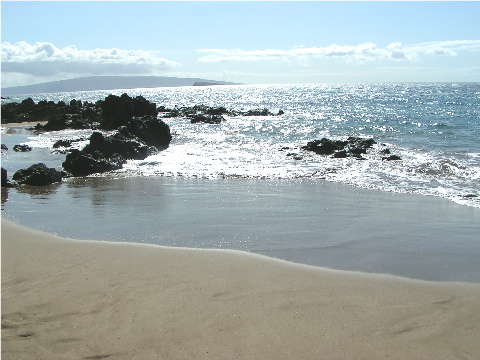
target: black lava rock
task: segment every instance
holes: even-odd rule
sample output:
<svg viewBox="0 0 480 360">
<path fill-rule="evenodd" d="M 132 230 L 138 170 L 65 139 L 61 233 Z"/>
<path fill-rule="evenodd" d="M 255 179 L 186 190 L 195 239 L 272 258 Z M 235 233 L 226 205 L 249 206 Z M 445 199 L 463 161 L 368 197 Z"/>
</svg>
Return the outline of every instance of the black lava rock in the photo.
<svg viewBox="0 0 480 360">
<path fill-rule="evenodd" d="M 157 151 L 157 148 L 148 145 L 133 136 L 123 127 L 119 132 L 110 136 L 106 137 L 100 132 L 95 132 L 91 135 L 89 144 L 82 150 L 74 150 L 66 156 L 66 160 L 62 164 L 63 168 L 74 176 L 86 176 L 95 173 L 100 173 L 113 170 L 120 169 L 128 159 L 143 159 Z"/>
<path fill-rule="evenodd" d="M 7 188 L 16 187 L 18 184 L 15 182 L 11 182 L 8 178 L 8 173 L 6 169 L 2 168 L 1 169 L 1 187 L 9 187 Z"/>
<path fill-rule="evenodd" d="M 372 139 L 367 139 L 355 137 L 349 137 L 346 141 L 338 140 L 333 140 L 325 138 L 308 142 L 307 145 L 302 147 L 302 149 L 314 152 L 321 155 L 333 155 L 334 158 L 341 158 L 352 157 L 361 158 L 361 154 L 366 154 L 368 149 L 377 143 Z"/>
<path fill-rule="evenodd" d="M 73 100 L 68 107 L 63 101 L 59 101 L 57 104 L 52 101 L 48 101 L 44 100 L 40 101 L 36 104 L 31 98 L 27 98 L 20 103 L 9 103 L 1 105 L 2 114 L 1 123 L 8 123 L 33 122 L 39 122 L 48 121 L 47 125 L 43 126 L 39 124 L 34 128 L 39 131 L 53 131 L 71 127 L 73 123 L 73 115 L 76 115 L 88 124 L 81 128 L 92 128 L 93 124 L 99 123 L 101 119 L 99 105 Z"/>
<path fill-rule="evenodd" d="M 74 140 L 58 140 L 58 141 L 54 143 L 53 148 L 68 147 L 70 147 L 73 141 Z"/>
<path fill-rule="evenodd" d="M 85 176 L 96 173 L 101 173 L 113 170 L 120 169 L 126 161 L 126 159 L 117 154 L 107 159 L 99 152 L 88 153 L 77 149 L 74 149 L 66 158 L 62 165 L 64 169 L 74 176 Z"/>
<path fill-rule="evenodd" d="M 223 116 L 219 115 L 210 115 L 200 114 L 196 114 L 189 117 L 192 124 L 197 123 L 218 124 L 219 124 L 224 120 Z"/>
<path fill-rule="evenodd" d="M 320 139 L 322 140 L 316 140 L 308 142 L 306 146 L 302 147 L 302 149 L 312 151 L 318 154 L 323 155 L 332 155 L 335 151 L 339 151 L 344 149 L 344 147 L 349 143 L 345 141 L 332 140 L 325 138 Z"/>
<path fill-rule="evenodd" d="M 62 116 L 57 116 L 59 117 L 54 117 L 49 120 L 43 127 L 44 132 L 45 131 L 58 131 L 63 130 L 67 128 L 67 125 L 66 118 Z"/>
<path fill-rule="evenodd" d="M 398 155 L 391 155 L 388 157 L 382 157 L 382 161 L 383 160 L 391 161 L 402 160 Z"/>
<path fill-rule="evenodd" d="M 274 116 L 274 114 L 270 112 L 267 108 L 263 108 L 265 109 L 251 109 L 241 114 L 244 116 Z M 279 115 L 281 115 L 280 113 Z"/>
<path fill-rule="evenodd" d="M 153 146 L 159 149 L 163 149 L 169 146 L 172 139 L 172 137 L 169 126 L 164 122 L 155 116 L 145 116 L 141 117 L 135 117 L 127 124 L 126 129 L 128 132 L 142 141 L 149 146 Z"/>
<path fill-rule="evenodd" d="M 110 95 L 105 99 L 101 105 L 102 113 L 102 120 L 100 124 L 100 128 L 108 130 L 117 129 L 122 126 L 124 126 L 135 117 L 150 116 L 157 116 L 156 103 L 151 103 L 141 96 L 137 96 L 136 98 L 132 98 L 126 94 L 121 95 L 123 96 Z"/>
<path fill-rule="evenodd" d="M 35 186 L 44 186 L 52 184 L 52 183 L 61 182 L 64 174 L 61 172 L 53 168 L 48 168 L 44 163 L 39 163 L 33 165 L 26 169 L 19 170 L 13 175 L 12 179 L 16 181 L 19 184 L 25 184 Z"/>
<path fill-rule="evenodd" d="M 30 146 L 26 145 L 15 145 L 13 148 L 14 151 L 19 152 L 27 152 L 32 151 L 32 148 Z"/>
</svg>

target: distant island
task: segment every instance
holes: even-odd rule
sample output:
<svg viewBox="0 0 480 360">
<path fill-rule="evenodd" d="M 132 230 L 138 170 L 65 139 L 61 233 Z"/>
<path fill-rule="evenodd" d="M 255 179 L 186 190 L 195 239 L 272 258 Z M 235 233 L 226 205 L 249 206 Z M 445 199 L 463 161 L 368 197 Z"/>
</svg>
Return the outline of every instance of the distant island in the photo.
<svg viewBox="0 0 480 360">
<path fill-rule="evenodd" d="M 91 76 L 72 79 L 49 82 L 31 85 L 1 88 L 2 96 L 29 94 L 65 92 L 84 91 L 106 90 L 125 89 L 166 87 L 195 86 L 232 85 L 241 85 L 238 83 L 210 80 L 198 78 L 182 78 L 170 77 L 148 76 Z"/>
</svg>

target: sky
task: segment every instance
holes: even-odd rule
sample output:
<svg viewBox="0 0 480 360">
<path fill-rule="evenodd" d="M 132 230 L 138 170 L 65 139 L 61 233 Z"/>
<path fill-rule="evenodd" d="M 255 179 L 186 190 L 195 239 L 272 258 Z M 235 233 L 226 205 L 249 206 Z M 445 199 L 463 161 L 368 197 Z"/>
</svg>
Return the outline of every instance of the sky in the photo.
<svg viewBox="0 0 480 360">
<path fill-rule="evenodd" d="M 480 2 L 438 1 L 385 1 L 359 2 L 335 1 L 242 1 L 50 1 L 1 1 L 1 87 L 25 85 L 95 75 L 130 75 L 192 77 L 249 84 L 293 84 L 383 82 L 480 82 Z"/>
</svg>

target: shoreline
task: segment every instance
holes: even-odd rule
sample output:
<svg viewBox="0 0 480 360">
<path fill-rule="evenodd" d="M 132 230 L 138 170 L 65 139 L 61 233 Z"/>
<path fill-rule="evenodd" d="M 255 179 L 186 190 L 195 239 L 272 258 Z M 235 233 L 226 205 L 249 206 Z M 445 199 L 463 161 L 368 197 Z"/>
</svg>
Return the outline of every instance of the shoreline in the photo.
<svg viewBox="0 0 480 360">
<path fill-rule="evenodd" d="M 2 208 L 3 215 L 26 226 L 67 237 L 83 239 L 138 242 L 177 247 L 232 249 L 241 250 L 299 263 L 335 269 L 392 274 L 410 278 L 439 281 L 459 281 L 480 282 L 478 258 L 480 251 L 478 239 L 480 212 L 477 208 L 460 206 L 444 199 L 411 194 L 398 194 L 366 189 L 325 181 L 310 181 L 225 179 L 215 180 L 137 177 L 123 178 L 92 178 L 67 181 L 62 184 L 39 189 L 10 190 L 4 194 Z"/>
<path fill-rule="evenodd" d="M 382 359 L 386 357 L 397 359 L 479 358 L 478 335 L 480 331 L 480 284 L 433 282 L 406 279 L 394 276 L 332 270 L 297 264 L 232 250 L 217 250 L 174 248 L 137 244 L 71 240 L 24 227 L 2 217 L 2 355 L 6 358 L 30 359 L 33 355 L 38 359 L 110 358 L 114 359 L 193 358 L 225 359 L 288 358 L 320 359 L 327 354 L 329 359 L 354 358 Z"/>
<path fill-rule="evenodd" d="M 1 123 L 1 127 L 4 128 L 21 128 L 25 130 L 26 130 L 37 125 L 37 124 L 44 125 L 49 122 L 47 121 L 38 121 L 36 122 L 25 122 L 13 123 L 15 122 L 9 123 Z"/>
</svg>

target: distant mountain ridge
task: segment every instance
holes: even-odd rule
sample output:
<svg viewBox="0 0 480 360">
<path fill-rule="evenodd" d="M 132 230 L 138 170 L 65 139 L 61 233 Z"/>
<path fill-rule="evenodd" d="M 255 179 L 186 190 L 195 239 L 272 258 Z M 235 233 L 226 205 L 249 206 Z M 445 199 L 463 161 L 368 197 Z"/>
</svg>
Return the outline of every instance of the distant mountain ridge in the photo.
<svg viewBox="0 0 480 360">
<path fill-rule="evenodd" d="M 241 85 L 237 83 L 203 79 L 199 78 L 182 78 L 170 77 L 148 76 L 91 76 L 72 79 L 56 81 L 30 85 L 2 88 L 2 96 L 45 93 L 105 90 L 125 89 L 142 88 L 172 87 L 187 86 L 224 85 Z"/>
</svg>

